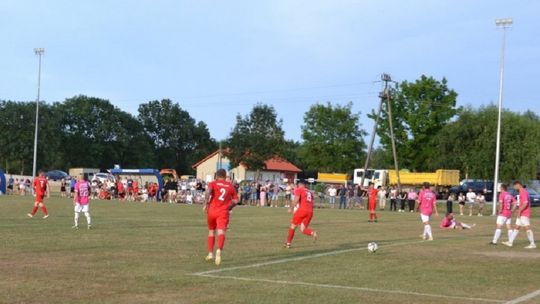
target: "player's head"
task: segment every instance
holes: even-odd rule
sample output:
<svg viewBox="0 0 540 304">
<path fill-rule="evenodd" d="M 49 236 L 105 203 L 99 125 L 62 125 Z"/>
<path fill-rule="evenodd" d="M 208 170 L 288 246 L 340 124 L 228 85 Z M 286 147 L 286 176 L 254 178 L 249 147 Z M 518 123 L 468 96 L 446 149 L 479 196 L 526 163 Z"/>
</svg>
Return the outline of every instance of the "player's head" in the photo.
<svg viewBox="0 0 540 304">
<path fill-rule="evenodd" d="M 302 188 L 304 188 L 305 187 L 305 183 L 303 181 L 299 180 L 297 183 L 297 187 Z"/>
<path fill-rule="evenodd" d="M 216 173 L 217 180 L 218 179 L 224 179 L 227 177 L 227 173 L 226 170 L 222 169 L 219 169 Z"/>
<path fill-rule="evenodd" d="M 522 183 L 518 180 L 516 180 L 515 182 L 514 180 L 513 186 L 515 190 L 520 190 L 522 187 L 523 189 L 523 187 Z"/>
<path fill-rule="evenodd" d="M 508 186 L 505 184 L 501 184 L 500 188 L 502 192 L 503 191 L 507 191 L 508 190 Z"/>
<path fill-rule="evenodd" d="M 424 182 L 423 185 L 424 190 L 425 189 L 429 189 L 430 187 L 430 183 L 428 182 Z"/>
<path fill-rule="evenodd" d="M 450 219 L 454 218 L 453 217 L 453 213 L 446 213 L 446 217 Z"/>
<path fill-rule="evenodd" d="M 38 173 L 38 176 L 43 177 L 45 176 L 45 172 L 42 170 L 41 169 Z"/>
<path fill-rule="evenodd" d="M 374 183 L 373 182 L 369 182 L 368 187 L 373 188 L 374 187 Z"/>
</svg>

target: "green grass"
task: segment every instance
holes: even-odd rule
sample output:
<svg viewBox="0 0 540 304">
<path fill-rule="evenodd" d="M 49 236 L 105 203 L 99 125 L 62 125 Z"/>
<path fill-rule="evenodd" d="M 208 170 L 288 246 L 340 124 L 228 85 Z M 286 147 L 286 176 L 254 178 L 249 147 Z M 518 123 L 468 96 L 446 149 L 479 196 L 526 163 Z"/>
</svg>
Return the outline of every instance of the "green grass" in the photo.
<svg viewBox="0 0 540 304">
<path fill-rule="evenodd" d="M 462 217 L 463 222 L 479 224 L 473 231 L 442 231 L 438 229 L 438 218 L 434 224 L 435 242 L 421 242 L 419 238 L 422 228 L 417 214 L 380 212 L 381 223 L 368 224 L 366 211 L 321 209 L 316 211 L 312 226 L 321 236 L 316 244 L 298 232 L 291 250 L 281 249 L 291 216 L 282 208 L 238 207 L 234 212 L 224 254 L 224 261 L 220 268 L 204 262 L 207 234 L 204 215 L 199 206 L 92 201 L 91 209 L 95 230 L 72 230 L 72 202 L 67 199 L 53 198 L 46 201 L 51 217 L 47 220 L 25 217 L 32 205 L 31 198 L 0 196 L 0 274 L 0 303 L 306 303 L 483 303 L 475 300 L 431 297 L 411 294 L 383 292 L 392 291 L 499 300 L 510 300 L 537 290 L 540 285 L 540 251 L 522 249 L 527 244 L 525 234 L 521 233 L 514 248 L 487 245 L 493 235 L 494 217 Z M 301 258 L 316 254 L 349 249 L 353 250 L 330 255 L 257 267 L 230 270 L 226 268 L 297 257 Z M 224 269 L 216 279 L 192 274 L 215 269 Z M 363 250 L 370 241 L 377 241 L 382 246 L 375 255 Z M 533 227 L 539 227 L 540 208 L 533 211 Z M 540 303 L 539 296 L 524 303 Z M 84 229 L 85 219 L 83 215 L 80 220 Z M 298 285 L 299 281 L 313 285 Z M 538 240 L 540 230 L 536 229 Z"/>
</svg>

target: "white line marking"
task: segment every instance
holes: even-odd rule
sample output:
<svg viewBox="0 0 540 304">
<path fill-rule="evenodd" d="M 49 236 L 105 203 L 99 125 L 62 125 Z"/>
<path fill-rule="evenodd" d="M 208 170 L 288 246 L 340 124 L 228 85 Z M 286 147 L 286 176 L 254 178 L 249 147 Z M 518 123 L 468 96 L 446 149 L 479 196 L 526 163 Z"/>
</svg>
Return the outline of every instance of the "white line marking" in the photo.
<svg viewBox="0 0 540 304">
<path fill-rule="evenodd" d="M 361 248 L 356 248 L 339 250 L 326 252 L 311 255 L 299 256 L 301 257 L 288 258 L 258 263 L 248 265 L 223 268 L 201 272 L 191 274 L 199 276 L 218 273 L 229 271 L 244 269 L 255 268 L 271 265 L 291 262 L 328 256 L 341 254 L 350 252 L 366 250 L 368 249 L 363 247 Z M 414 241 L 412 242 L 404 242 L 396 243 L 385 245 L 381 245 L 380 248 L 385 248 L 406 245 L 421 243 L 424 243 L 424 241 Z"/>
<path fill-rule="evenodd" d="M 434 294 L 393 290 L 374 289 L 372 288 L 348 286 L 339 285 L 323 284 L 304 282 L 288 281 L 278 280 L 258 279 L 242 277 L 219 275 L 204 274 L 198 276 L 202 277 L 237 280 L 241 281 L 256 282 L 271 283 L 289 285 L 299 285 L 304 286 L 325 288 L 342 289 L 361 291 L 368 292 L 385 293 L 405 295 L 427 297 L 451 299 L 459 300 L 476 301 L 496 303 L 504 303 L 504 301 L 494 299 L 478 298 L 469 297 L 453 296 Z"/>
<path fill-rule="evenodd" d="M 540 296 L 540 289 L 537 290 L 532 292 L 521 297 L 505 302 L 505 304 L 515 304 L 524 302 L 534 298 L 538 296 Z"/>
</svg>

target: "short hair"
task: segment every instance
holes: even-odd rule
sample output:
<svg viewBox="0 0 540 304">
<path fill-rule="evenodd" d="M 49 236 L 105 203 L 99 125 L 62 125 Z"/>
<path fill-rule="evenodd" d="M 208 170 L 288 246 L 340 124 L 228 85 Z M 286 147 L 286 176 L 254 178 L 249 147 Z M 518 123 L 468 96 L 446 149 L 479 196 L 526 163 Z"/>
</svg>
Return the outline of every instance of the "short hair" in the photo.
<svg viewBox="0 0 540 304">
<path fill-rule="evenodd" d="M 367 185 L 372 186 L 375 184 L 373 182 L 368 182 L 370 183 Z"/>
<path fill-rule="evenodd" d="M 505 191 L 509 188 L 508 187 L 506 184 L 501 184 L 500 188 Z"/>
<path fill-rule="evenodd" d="M 515 181 L 514 181 L 513 185 L 516 186 L 514 185 L 518 185 L 522 186 L 522 185 L 521 181 L 517 180 Z"/>
<path fill-rule="evenodd" d="M 424 182 L 423 185 L 424 188 L 430 188 L 430 183 L 428 182 Z"/>
<path fill-rule="evenodd" d="M 227 174 L 226 170 L 222 169 L 220 169 L 216 172 L 216 176 L 220 178 L 226 178 Z"/>
</svg>

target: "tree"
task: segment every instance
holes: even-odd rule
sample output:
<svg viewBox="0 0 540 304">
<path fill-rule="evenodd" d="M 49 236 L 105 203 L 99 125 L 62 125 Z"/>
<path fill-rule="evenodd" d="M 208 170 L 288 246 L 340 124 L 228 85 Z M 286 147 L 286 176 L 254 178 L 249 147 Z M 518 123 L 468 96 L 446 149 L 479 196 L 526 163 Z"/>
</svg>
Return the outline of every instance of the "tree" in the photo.
<svg viewBox="0 0 540 304">
<path fill-rule="evenodd" d="M 303 145 L 301 151 L 302 158 L 307 168 L 313 170 L 324 172 L 347 172 L 361 165 L 361 161 L 365 158 L 365 144 L 363 138 L 365 132 L 359 127 L 359 113 L 353 113 L 351 103 L 344 106 L 328 104 L 325 105 L 321 104 L 317 104 L 311 107 L 304 115 L 304 123 L 302 126 L 302 133 Z"/>
<path fill-rule="evenodd" d="M 448 88 L 446 78 L 439 82 L 433 78 L 423 75 L 413 83 L 404 81 L 390 91 L 394 131 L 397 151 L 400 167 L 416 171 L 432 170 L 425 160 L 436 152 L 433 138 L 457 113 L 456 103 L 457 93 Z M 385 162 L 389 162 L 392 158 L 387 108 L 385 104 L 381 113 L 381 118 L 377 133 L 380 138 L 380 142 L 385 151 Z M 373 112 L 369 117 L 375 120 L 376 116 Z"/>
<path fill-rule="evenodd" d="M 236 118 L 236 124 L 225 142 L 227 148 L 226 155 L 229 159 L 233 167 L 243 164 L 252 170 L 259 171 L 265 168 L 265 161 L 275 156 L 283 156 L 285 145 L 284 132 L 282 129 L 282 120 L 277 119 L 277 114 L 275 110 L 272 106 L 261 104 L 257 104 L 248 115 L 242 117 L 239 113 Z"/>
<path fill-rule="evenodd" d="M 188 112 L 182 109 L 179 104 L 175 103 L 168 99 L 164 99 L 160 101 L 155 100 L 140 105 L 138 119 L 142 125 L 146 133 L 151 139 L 153 143 L 156 157 L 157 166 L 161 168 L 175 168 L 178 172 L 191 173 L 192 171 L 191 165 L 202 156 L 207 154 L 216 149 L 217 146 L 215 142 L 210 136 L 208 129 L 205 123 L 195 121 Z"/>
<path fill-rule="evenodd" d="M 125 167 L 134 166 L 143 166 L 153 164 L 152 146 L 150 140 L 144 133 L 141 125 L 129 114 L 122 111 L 114 106 L 107 100 L 81 95 L 68 99 L 64 102 L 55 105 L 56 111 L 62 115 L 61 125 L 62 149 L 58 152 L 63 154 L 64 167 L 95 167 L 108 170 L 118 163 Z"/>
<path fill-rule="evenodd" d="M 498 109 L 495 105 L 477 109 L 467 108 L 462 110 L 455 121 L 448 124 L 444 129 L 440 131 L 434 139 L 437 153 L 433 154 L 428 160 L 434 167 L 459 169 L 470 178 L 492 179 L 494 174 L 495 150 L 495 140 Z M 538 142 L 540 142 L 540 118 L 532 112 L 521 114 L 515 113 L 505 110 L 502 115 L 500 174 L 501 180 L 506 181 L 517 179 L 527 180 L 535 178 L 540 165 L 540 158 Z"/>
</svg>

